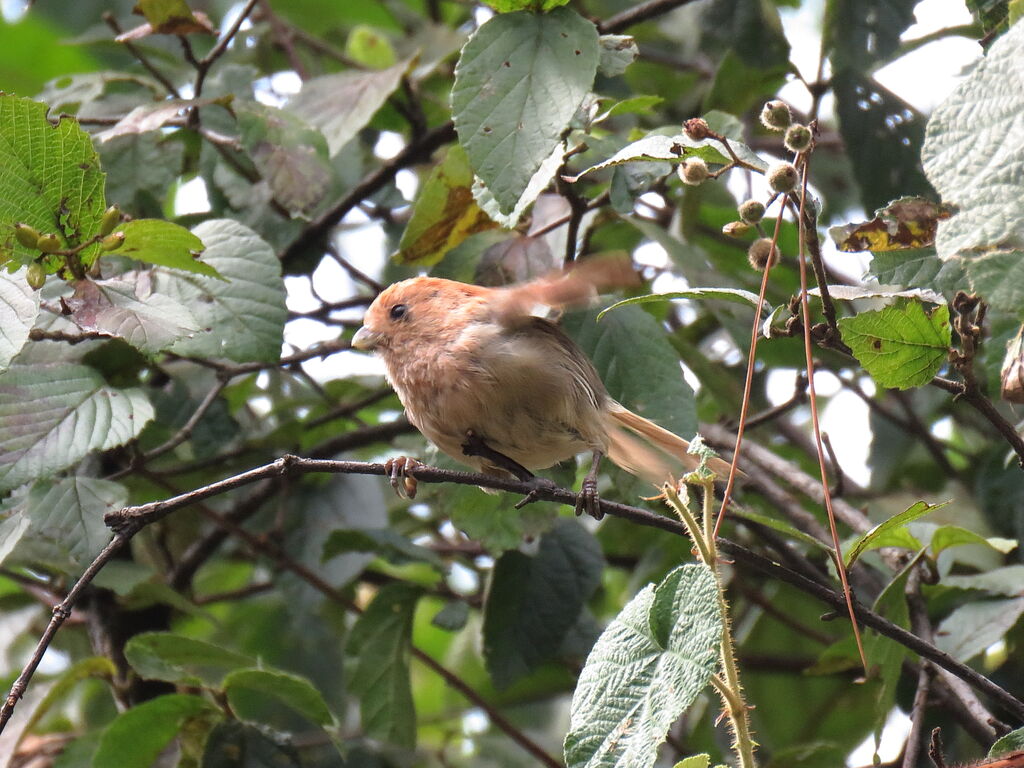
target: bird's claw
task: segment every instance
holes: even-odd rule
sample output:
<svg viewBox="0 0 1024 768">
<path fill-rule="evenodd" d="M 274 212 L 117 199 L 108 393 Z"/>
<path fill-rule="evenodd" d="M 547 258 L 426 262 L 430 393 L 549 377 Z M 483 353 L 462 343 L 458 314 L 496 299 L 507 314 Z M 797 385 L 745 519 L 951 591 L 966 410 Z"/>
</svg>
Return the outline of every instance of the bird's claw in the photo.
<svg viewBox="0 0 1024 768">
<path fill-rule="evenodd" d="M 558 487 L 556 483 L 546 478 L 535 476 L 524 482 L 532 488 L 521 500 L 515 504 L 515 509 L 520 509 L 525 506 L 538 500 L 538 494 L 543 490 L 553 489 Z"/>
<path fill-rule="evenodd" d="M 578 517 L 584 512 L 596 520 L 601 520 L 605 514 L 601 511 L 600 498 L 597 488 L 597 478 L 587 477 L 583 482 L 579 493 L 576 500 L 575 512 Z"/>
<path fill-rule="evenodd" d="M 423 466 L 421 462 L 411 457 L 400 456 L 386 460 L 384 466 L 391 485 L 397 495 L 401 498 L 413 499 L 416 495 L 418 484 L 413 474 L 416 469 Z"/>
</svg>

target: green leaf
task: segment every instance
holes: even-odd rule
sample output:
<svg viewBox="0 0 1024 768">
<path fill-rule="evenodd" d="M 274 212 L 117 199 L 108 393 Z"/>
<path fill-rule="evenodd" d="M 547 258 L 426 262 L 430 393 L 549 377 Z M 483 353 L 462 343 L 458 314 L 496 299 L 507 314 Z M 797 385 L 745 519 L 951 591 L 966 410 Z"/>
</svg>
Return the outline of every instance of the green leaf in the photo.
<svg viewBox="0 0 1024 768">
<path fill-rule="evenodd" d="M 425 562 L 440 570 L 444 570 L 444 561 L 432 550 L 412 543 L 408 538 L 391 529 L 344 529 L 332 531 L 324 544 L 322 559 L 326 561 L 343 554 L 358 552 L 378 554 L 391 562 L 399 565 L 414 562 Z"/>
<path fill-rule="evenodd" d="M 484 609 L 483 638 L 484 659 L 492 680 L 498 689 L 504 689 L 555 656 L 567 633 L 575 625 L 583 607 L 599 586 L 604 563 L 600 545 L 577 521 L 563 518 L 541 538 L 537 554 L 531 557 L 518 551 L 505 552 L 495 566 Z"/>
<path fill-rule="evenodd" d="M 160 754 L 188 721 L 200 717 L 212 717 L 217 715 L 217 711 L 213 705 L 198 696 L 170 694 L 147 701 L 123 712 L 104 730 L 92 762 L 92 768 L 150 768 Z"/>
<path fill-rule="evenodd" d="M 673 768 L 708 768 L 710 764 L 710 756 L 705 753 L 702 754 L 694 755 L 677 762 Z"/>
<path fill-rule="evenodd" d="M 565 757 L 568 768 L 612 767 L 650 768 L 670 727 L 703 690 L 717 667 L 717 653 L 722 631 L 714 576 L 706 566 L 690 564 L 674 569 L 656 588 L 651 584 L 635 596 L 601 635 L 587 659 L 572 700 L 569 732 L 565 740 Z"/>
<path fill-rule="evenodd" d="M 984 59 L 931 115 L 922 152 L 925 172 L 945 203 L 956 207 L 958 213 L 939 224 L 936 245 L 939 257 L 945 261 L 959 255 L 968 256 L 994 248 L 1020 246 L 1020 234 L 1024 229 L 1024 211 L 1018 203 L 1024 194 L 1024 127 L 1016 117 L 1024 107 L 1024 81 L 1019 65 L 1024 43 L 1024 26 L 1017 24 L 993 43 Z"/>
<path fill-rule="evenodd" d="M 961 262 L 966 271 L 973 291 L 981 295 L 990 306 L 1009 312 L 1018 317 L 1024 317 L 1024 250 L 1012 250 L 1008 251 L 996 251 L 979 258 Z"/>
<path fill-rule="evenodd" d="M 0 376 L 0 490 L 8 490 L 28 481 L 51 475 L 76 463 L 93 450 L 103 450 L 121 445 L 137 436 L 153 415 L 153 408 L 141 389 L 117 389 L 107 386 L 103 378 L 92 368 L 78 364 L 50 363 L 27 366 L 14 366 Z"/>
<path fill-rule="evenodd" d="M 635 60 L 639 53 L 638 47 L 634 38 L 627 35 L 601 35 L 599 39 L 600 53 L 598 67 L 599 72 L 606 77 L 613 77 L 623 74 L 631 63 Z"/>
<path fill-rule="evenodd" d="M 697 427 L 693 391 L 682 376 L 676 352 L 667 339 L 660 323 L 639 307 L 624 307 L 596 322 L 596 312 L 578 312 L 566 316 L 563 326 L 593 362 L 612 397 L 627 407 L 656 422 L 678 435 L 688 437 L 696 433 Z"/>
<path fill-rule="evenodd" d="M 467 603 L 459 600 L 451 600 L 431 619 L 431 625 L 447 631 L 458 631 L 465 627 L 468 621 L 469 615 L 469 607 Z"/>
<path fill-rule="evenodd" d="M 472 192 L 474 176 L 465 152 L 460 145 L 453 145 L 447 152 L 443 161 L 435 166 L 416 199 L 411 218 L 402 235 L 397 258 L 402 263 L 429 266 L 441 260 L 445 254 L 474 233 L 495 227 L 495 225 L 474 199 Z"/>
<path fill-rule="evenodd" d="M 904 511 L 893 516 L 876 526 L 858 538 L 846 554 L 844 561 L 848 569 L 862 553 L 888 544 L 878 542 L 895 530 L 901 529 L 909 523 L 951 502 L 946 502 L 936 505 L 932 505 L 922 501 L 918 501 Z"/>
<path fill-rule="evenodd" d="M 30 331 L 34 324 L 39 312 L 39 292 L 30 288 L 26 281 L 27 269 L 21 269 L 12 274 L 3 268 L 0 272 L 0 372 L 6 369 L 28 339 Z"/>
<path fill-rule="evenodd" d="M 397 88 L 408 67 L 408 62 L 401 62 L 395 66 L 379 71 L 347 72 L 318 76 L 305 81 L 299 94 L 289 101 L 287 109 L 294 112 L 311 125 L 319 129 L 325 138 L 332 157 L 364 128 Z"/>
<path fill-rule="evenodd" d="M 383 587 L 355 624 L 349 637 L 348 651 L 357 656 L 356 667 L 350 681 L 351 690 L 360 697 L 360 707 L 363 729 L 368 736 L 411 749 L 416 743 L 416 720 L 410 683 L 409 655 L 413 616 L 421 591 L 409 583 L 392 583 Z"/>
<path fill-rule="evenodd" d="M 749 520 L 777 531 L 791 538 L 798 540 L 822 550 L 832 552 L 832 547 L 816 538 L 796 528 L 786 521 L 765 515 L 746 509 L 741 513 L 737 513 L 737 518 L 741 521 Z"/>
<path fill-rule="evenodd" d="M 35 727 L 52 708 L 63 701 L 71 692 L 79 682 L 89 679 L 100 679 L 112 682 L 117 677 L 118 671 L 113 662 L 108 658 L 95 656 L 82 659 L 63 671 L 46 692 L 43 698 L 33 711 L 24 726 L 22 732 L 27 733 L 33 731 Z"/>
<path fill-rule="evenodd" d="M 137 5 L 138 10 L 144 15 L 146 19 L 155 29 L 181 22 L 193 22 L 194 18 L 191 10 L 185 0 L 138 0 Z"/>
<path fill-rule="evenodd" d="M 951 547 L 969 544 L 981 544 L 1000 552 L 1006 554 L 1016 548 L 1017 540 L 995 537 L 984 537 L 974 532 L 955 525 L 947 525 L 939 528 L 933 534 L 930 545 L 936 556 L 942 551 Z"/>
<path fill-rule="evenodd" d="M 957 289 L 962 287 L 966 279 L 959 261 L 942 262 L 937 256 L 933 247 L 916 250 L 892 251 L 873 253 L 869 273 L 877 278 L 878 282 L 883 285 L 895 285 L 907 287 L 930 287 L 950 296 Z"/>
<path fill-rule="evenodd" d="M 631 298 L 617 302 L 598 313 L 598 321 L 607 313 L 623 306 L 681 299 L 717 299 L 740 304 L 746 304 L 754 308 L 758 306 L 758 295 L 742 289 L 718 288 L 693 288 L 680 291 L 675 291 L 658 294 L 650 294 Z M 772 311 L 772 306 L 765 301 L 761 311 L 768 313 Z"/>
<path fill-rule="evenodd" d="M 23 516 L 29 521 L 14 557 L 8 559 L 25 564 L 44 563 L 60 569 L 78 571 L 84 568 L 110 540 L 110 532 L 103 521 L 104 514 L 124 507 L 128 499 L 128 490 L 120 484 L 96 478 L 73 476 L 54 481 L 42 480 L 35 483 L 25 497 L 11 508 L 11 517 Z"/>
<path fill-rule="evenodd" d="M 936 646 L 965 663 L 1004 637 L 1024 613 L 1024 596 L 1011 599 L 1001 600 L 991 600 L 968 603 L 955 609 L 936 629 Z"/>
<path fill-rule="evenodd" d="M 561 135 L 593 83 L 599 57 L 598 34 L 593 24 L 567 8 L 559 8 L 544 16 L 521 12 L 495 16 L 480 27 L 463 49 L 456 71 L 452 97 L 453 119 L 461 143 L 477 176 L 494 196 L 502 213 L 512 212 L 532 177 L 560 142 Z"/>
<path fill-rule="evenodd" d="M 741 53 L 731 47 L 722 58 L 715 72 L 714 78 L 702 104 L 702 111 L 721 110 L 736 114 L 748 113 L 754 105 L 764 100 L 765 96 L 775 93 L 785 81 L 790 66 L 785 62 L 765 65 L 753 64 L 746 61 Z"/>
<path fill-rule="evenodd" d="M 647 114 L 664 101 L 664 97 L 651 95 L 640 95 L 618 101 L 596 118 L 594 122 L 601 122 L 608 118 L 626 114 Z"/>
<path fill-rule="evenodd" d="M 475 179 L 473 186 L 473 197 L 490 219 L 506 230 L 516 226 L 528 206 L 550 185 L 562 163 L 566 149 L 564 144 L 559 142 L 533 175 L 510 212 L 505 213 L 494 195 L 479 178 Z"/>
<path fill-rule="evenodd" d="M 238 120 L 242 143 L 260 174 L 268 184 L 275 200 L 290 211 L 302 213 L 308 211 L 320 203 L 328 189 L 331 181 L 328 146 L 322 133 L 309 125 L 294 113 L 250 101 L 236 102 L 232 105 Z"/>
<path fill-rule="evenodd" d="M 975 574 L 963 575 L 947 575 L 942 578 L 940 585 L 960 589 L 969 589 L 980 590 L 1009 597 L 1018 597 L 1024 590 L 1024 565 L 1019 564 L 996 568 L 992 570 Z"/>
<path fill-rule="evenodd" d="M 335 719 L 322 695 L 307 679 L 280 671 L 254 668 L 237 670 L 229 673 L 223 680 L 223 688 L 233 708 L 238 711 L 241 717 L 246 718 L 243 692 L 248 691 L 259 693 L 261 699 L 271 698 L 313 722 L 323 726 L 329 726 L 335 723 Z"/>
<path fill-rule="evenodd" d="M 136 635 L 129 640 L 125 647 L 125 658 L 142 679 L 158 680 L 194 686 L 221 687 L 223 678 L 230 672 L 251 666 L 255 663 L 255 659 L 208 642 L 168 632 L 151 632 Z"/>
<path fill-rule="evenodd" d="M 67 117 L 52 123 L 47 119 L 47 105 L 8 94 L 0 94 L 0 262 L 12 257 L 26 265 L 40 253 L 17 242 L 14 237 L 14 224 L 21 222 L 33 227 L 41 233 L 57 234 L 63 248 L 85 242 L 98 231 L 100 219 L 105 209 L 104 178 L 96 152 L 89 137 L 73 119 Z M 98 246 L 94 245 L 81 252 L 84 261 L 98 252 Z"/>
<path fill-rule="evenodd" d="M 95 135 L 95 140 L 101 143 L 123 136 L 145 133 L 158 130 L 172 120 L 185 113 L 188 109 L 211 104 L 209 99 L 191 100 L 172 99 L 144 104 L 134 108 L 113 126 Z"/>
<path fill-rule="evenodd" d="M 280 263 L 270 246 L 248 227 L 229 219 L 206 220 L 192 230 L 206 245 L 205 260 L 225 279 L 217 279 L 193 275 L 179 275 L 157 269 L 153 290 L 166 294 L 191 308 L 202 331 L 191 338 L 176 342 L 171 349 L 179 355 L 225 358 L 239 362 L 273 362 L 279 358 L 287 313 Z"/>
<path fill-rule="evenodd" d="M 943 305 L 926 315 L 921 301 L 910 301 L 903 305 L 887 307 L 879 311 L 860 312 L 856 317 L 839 319 L 839 325 L 843 339 L 880 387 L 906 389 L 925 384 L 937 373 L 947 357 L 951 341 L 948 305 Z"/>
<path fill-rule="evenodd" d="M 917 299 L 937 304 L 945 304 L 946 300 L 942 295 L 926 288 L 914 288 L 903 290 L 886 289 L 878 287 L 866 286 L 853 286 L 840 284 L 828 286 L 829 294 L 833 299 L 843 301 L 853 301 L 863 299 L 896 299 L 900 298 Z M 812 296 L 821 296 L 821 288 L 816 287 L 809 290 L 808 294 Z"/>
<path fill-rule="evenodd" d="M 198 328 L 195 318 L 186 306 L 167 296 L 151 292 L 151 276 L 147 273 L 126 273 L 118 277 L 95 281 L 87 279 L 74 282 L 74 294 L 65 300 L 65 304 L 71 311 L 67 318 L 84 331 L 95 331 L 121 338 L 143 352 L 152 354 L 167 348 L 178 340 L 192 335 Z"/>
<path fill-rule="evenodd" d="M 907 657 L 908 651 L 904 646 L 870 629 L 866 634 L 864 645 L 865 655 L 873 674 L 877 674 L 878 683 L 875 689 L 874 711 L 875 717 L 875 750 L 879 748 L 884 727 L 895 703 L 896 689 L 901 673 L 903 660 Z M 902 628 L 908 628 L 910 623 L 909 610 L 906 598 L 906 582 L 917 563 L 916 557 L 888 583 L 873 605 L 874 610 Z"/>
<path fill-rule="evenodd" d="M 270 728 L 262 725 L 253 725 L 233 720 L 218 723 L 211 731 L 203 748 L 201 768 L 309 768 L 313 766 L 330 766 L 343 764 L 339 756 L 332 755 L 325 761 L 318 755 L 307 760 L 303 753 L 307 749 L 316 751 L 316 747 L 299 747 L 288 738 L 283 739 Z"/>
<path fill-rule="evenodd" d="M 396 64 L 397 58 L 394 48 L 388 38 L 368 25 L 360 24 L 352 28 L 346 41 L 345 53 L 348 58 L 363 65 L 369 69 L 379 70 L 386 69 Z"/>
<path fill-rule="evenodd" d="M 988 758 L 996 758 L 1020 750 L 1024 750 L 1024 728 L 1020 728 L 1005 735 L 992 744 L 988 754 Z"/>
<path fill-rule="evenodd" d="M 499 13 L 507 13 L 524 10 L 530 10 L 540 12 L 548 11 L 566 4 L 570 0 L 484 0 L 484 3 Z"/>
<path fill-rule="evenodd" d="M 217 270 L 208 264 L 198 260 L 199 255 L 205 247 L 201 239 L 185 228 L 171 222 L 158 219 L 142 219 L 127 222 L 118 227 L 116 231 L 125 233 L 124 243 L 115 251 L 117 255 L 127 256 L 143 262 L 213 277 L 221 277 Z"/>
<path fill-rule="evenodd" d="M 88 46 L 66 44 L 69 29 L 57 18 L 48 18 L 46 13 L 25 13 L 15 24 L 7 17 L 0 26 L 0 68 L 3 72 L 3 88 L 10 93 L 39 94 L 47 82 L 54 78 L 67 79 L 67 73 L 86 73 L 103 66 L 89 51 L 95 50 Z M 42 94 L 39 99 L 59 108 Z M 46 51 L 46 56 L 39 56 L 38 51 Z M 31 66 L 26 66 L 24 62 L 31 62 Z"/>
</svg>

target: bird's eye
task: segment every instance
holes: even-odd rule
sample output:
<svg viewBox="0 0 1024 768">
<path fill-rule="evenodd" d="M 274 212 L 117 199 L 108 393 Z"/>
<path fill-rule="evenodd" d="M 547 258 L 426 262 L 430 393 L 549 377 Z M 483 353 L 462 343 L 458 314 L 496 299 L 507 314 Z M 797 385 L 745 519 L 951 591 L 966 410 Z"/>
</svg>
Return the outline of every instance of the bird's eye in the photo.
<svg viewBox="0 0 1024 768">
<path fill-rule="evenodd" d="M 406 315 L 408 307 L 404 304 L 398 304 L 393 306 L 390 310 L 390 315 L 391 319 L 396 320 L 403 318 Z"/>
</svg>

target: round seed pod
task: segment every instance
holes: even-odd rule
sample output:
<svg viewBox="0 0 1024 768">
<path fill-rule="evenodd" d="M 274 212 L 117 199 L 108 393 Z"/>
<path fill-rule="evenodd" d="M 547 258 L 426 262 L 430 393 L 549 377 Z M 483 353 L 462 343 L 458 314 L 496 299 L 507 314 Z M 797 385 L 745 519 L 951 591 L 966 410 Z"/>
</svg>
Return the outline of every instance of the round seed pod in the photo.
<svg viewBox="0 0 1024 768">
<path fill-rule="evenodd" d="M 693 118 L 684 122 L 683 127 L 684 131 L 689 138 L 695 141 L 699 141 L 710 137 L 710 128 L 707 122 L 702 118 Z"/>
<path fill-rule="evenodd" d="M 33 263 L 28 268 L 26 278 L 28 285 L 34 290 L 38 290 L 42 288 L 45 282 L 46 276 L 45 271 L 41 265 L 37 263 Z"/>
<path fill-rule="evenodd" d="M 102 237 L 110 234 L 121 220 L 121 211 L 117 205 L 112 205 L 106 209 L 101 218 L 99 233 Z"/>
<path fill-rule="evenodd" d="M 23 223 L 18 223 L 14 225 L 15 237 L 20 244 L 28 248 L 34 249 L 38 248 L 38 242 L 40 234 L 35 228 Z"/>
<path fill-rule="evenodd" d="M 770 130 L 779 131 L 785 130 L 790 124 L 792 120 L 792 114 L 788 105 L 780 100 L 771 100 L 765 104 L 760 115 L 761 123 Z"/>
<path fill-rule="evenodd" d="M 755 224 L 763 219 L 765 212 L 765 208 L 764 204 L 757 200 L 749 199 L 740 204 L 738 211 L 741 220 L 746 223 L 751 224 Z"/>
<path fill-rule="evenodd" d="M 689 157 L 679 166 L 678 173 L 681 180 L 686 184 L 696 186 L 704 182 L 710 176 L 708 168 L 704 160 L 698 157 Z"/>
<path fill-rule="evenodd" d="M 777 246 L 773 246 L 771 238 L 760 238 L 753 242 L 748 250 L 748 260 L 750 264 L 755 270 L 762 271 L 769 267 L 775 266 L 779 260 L 779 252 Z"/>
<path fill-rule="evenodd" d="M 795 167 L 790 163 L 783 162 L 776 165 L 769 169 L 767 176 L 768 182 L 773 191 L 785 194 L 794 190 L 799 182 L 799 175 Z"/>
<path fill-rule="evenodd" d="M 41 252 L 50 254 L 60 250 L 61 243 L 58 237 L 54 234 L 44 234 L 39 237 L 37 241 L 36 246 Z"/>
<path fill-rule="evenodd" d="M 723 226 L 722 231 L 723 234 L 730 237 L 740 237 L 747 233 L 751 229 L 750 225 L 742 221 L 732 221 Z"/>
<path fill-rule="evenodd" d="M 793 152 L 798 153 L 806 151 L 811 147 L 812 141 L 812 133 L 808 127 L 798 123 L 794 123 L 786 130 L 784 141 L 786 148 Z"/>
</svg>

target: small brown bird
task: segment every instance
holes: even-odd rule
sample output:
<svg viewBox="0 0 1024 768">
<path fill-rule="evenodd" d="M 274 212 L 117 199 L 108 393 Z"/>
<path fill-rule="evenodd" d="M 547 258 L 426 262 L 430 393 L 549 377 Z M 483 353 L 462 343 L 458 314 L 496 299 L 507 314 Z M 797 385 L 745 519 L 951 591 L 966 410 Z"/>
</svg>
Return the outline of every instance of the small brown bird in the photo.
<svg viewBox="0 0 1024 768">
<path fill-rule="evenodd" d="M 599 290 L 637 282 L 631 265 L 625 260 L 591 259 L 570 270 L 509 287 L 487 288 L 439 278 L 419 277 L 396 283 L 382 292 L 369 307 L 351 345 L 358 349 L 379 351 L 385 363 L 388 379 L 403 404 L 410 422 L 446 454 L 484 474 L 533 480 L 532 471 L 546 468 L 588 450 L 594 459 L 578 496 L 577 511 L 600 517 L 596 477 L 601 457 L 607 456 L 620 467 L 655 483 L 664 482 L 672 468 L 664 453 L 690 470 L 698 464 L 687 441 L 628 410 L 609 396 L 596 370 L 576 343 L 552 322 L 536 315 L 539 309 L 558 310 L 590 301 Z M 391 463 L 392 485 L 400 492 L 399 479 L 413 476 L 417 462 L 402 458 Z M 415 483 L 405 484 L 408 495 L 415 494 Z M 728 466 L 719 461 L 715 471 Z"/>
</svg>

